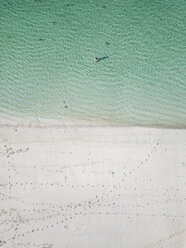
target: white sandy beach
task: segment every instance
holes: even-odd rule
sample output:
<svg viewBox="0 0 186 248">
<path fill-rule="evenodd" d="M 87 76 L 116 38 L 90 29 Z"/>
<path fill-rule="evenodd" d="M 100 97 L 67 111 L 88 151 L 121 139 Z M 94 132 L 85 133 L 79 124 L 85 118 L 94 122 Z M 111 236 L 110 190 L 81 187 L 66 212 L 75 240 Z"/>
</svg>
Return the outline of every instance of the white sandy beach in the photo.
<svg viewBox="0 0 186 248">
<path fill-rule="evenodd" d="M 33 248 L 158 248 L 186 248 L 186 195 L 185 191 L 186 177 L 186 130 L 157 129 L 143 128 L 85 127 L 62 127 L 56 128 L 22 127 L 0 126 L 0 133 L 0 245 L 4 248 L 22 247 Z"/>
</svg>

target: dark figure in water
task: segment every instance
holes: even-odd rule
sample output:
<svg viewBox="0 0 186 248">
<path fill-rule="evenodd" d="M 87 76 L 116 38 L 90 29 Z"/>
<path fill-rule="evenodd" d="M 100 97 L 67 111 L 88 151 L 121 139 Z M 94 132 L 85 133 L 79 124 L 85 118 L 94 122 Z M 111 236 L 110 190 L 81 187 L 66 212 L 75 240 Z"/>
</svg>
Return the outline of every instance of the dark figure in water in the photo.
<svg viewBox="0 0 186 248">
<path fill-rule="evenodd" d="M 94 57 L 94 60 L 97 62 L 100 60 L 96 57 Z"/>
</svg>

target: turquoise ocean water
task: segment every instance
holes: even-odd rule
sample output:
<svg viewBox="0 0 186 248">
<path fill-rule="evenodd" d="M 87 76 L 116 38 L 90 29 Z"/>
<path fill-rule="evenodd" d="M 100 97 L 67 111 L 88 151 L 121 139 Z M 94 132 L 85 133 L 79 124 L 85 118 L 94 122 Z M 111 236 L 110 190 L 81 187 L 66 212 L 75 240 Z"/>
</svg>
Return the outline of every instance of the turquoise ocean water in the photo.
<svg viewBox="0 0 186 248">
<path fill-rule="evenodd" d="M 186 54 L 185 43 L 186 6 L 185 1 L 175 0 L 147 1 L 135 0 L 112 0 L 108 1 L 88 0 L 7 0 L 0 0 L 0 119 L 39 118 L 54 119 L 63 122 L 68 119 L 75 123 L 82 120 L 86 120 L 93 124 L 104 123 L 111 125 L 149 126 L 186 128 Z M 98 63 L 93 60 L 94 56 L 101 58 Z"/>
</svg>

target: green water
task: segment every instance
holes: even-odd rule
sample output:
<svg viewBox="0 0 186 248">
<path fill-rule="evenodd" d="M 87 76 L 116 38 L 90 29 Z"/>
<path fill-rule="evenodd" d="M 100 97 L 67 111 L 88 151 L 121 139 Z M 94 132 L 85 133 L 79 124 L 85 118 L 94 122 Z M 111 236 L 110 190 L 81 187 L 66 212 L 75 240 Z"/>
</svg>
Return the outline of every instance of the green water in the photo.
<svg viewBox="0 0 186 248">
<path fill-rule="evenodd" d="M 186 53 L 185 44 L 186 5 L 183 1 L 175 0 L 149 1 L 117 0 L 113 1 L 81 0 L 64 1 L 60 0 L 0 0 L 0 118 L 31 117 L 41 117 L 63 121 L 71 118 L 75 124 L 77 120 L 87 120 L 94 124 L 102 122 L 114 125 L 179 127 L 186 128 Z M 102 58 L 98 63 L 93 60 L 94 56 Z"/>
</svg>

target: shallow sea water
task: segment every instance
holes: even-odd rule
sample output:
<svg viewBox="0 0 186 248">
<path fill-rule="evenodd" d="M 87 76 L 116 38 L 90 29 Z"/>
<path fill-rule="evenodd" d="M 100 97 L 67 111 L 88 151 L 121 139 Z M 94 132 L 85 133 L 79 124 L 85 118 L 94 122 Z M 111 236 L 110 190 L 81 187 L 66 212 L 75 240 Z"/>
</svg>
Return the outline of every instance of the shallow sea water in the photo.
<svg viewBox="0 0 186 248">
<path fill-rule="evenodd" d="M 63 123 L 66 119 L 70 119 L 75 123 L 82 120 L 86 120 L 93 124 L 104 123 L 111 125 L 148 126 L 185 128 L 186 124 L 186 53 L 184 48 L 185 42 L 185 22 L 186 4 L 181 0 L 151 1 L 117 0 L 113 1 L 77 0 L 70 1 L 52 0 L 12 0 L 6 1 L 0 0 L 0 118 L 42 117 L 48 119 L 56 119 Z M 94 56 L 100 58 L 99 63 L 93 60 Z"/>
</svg>

